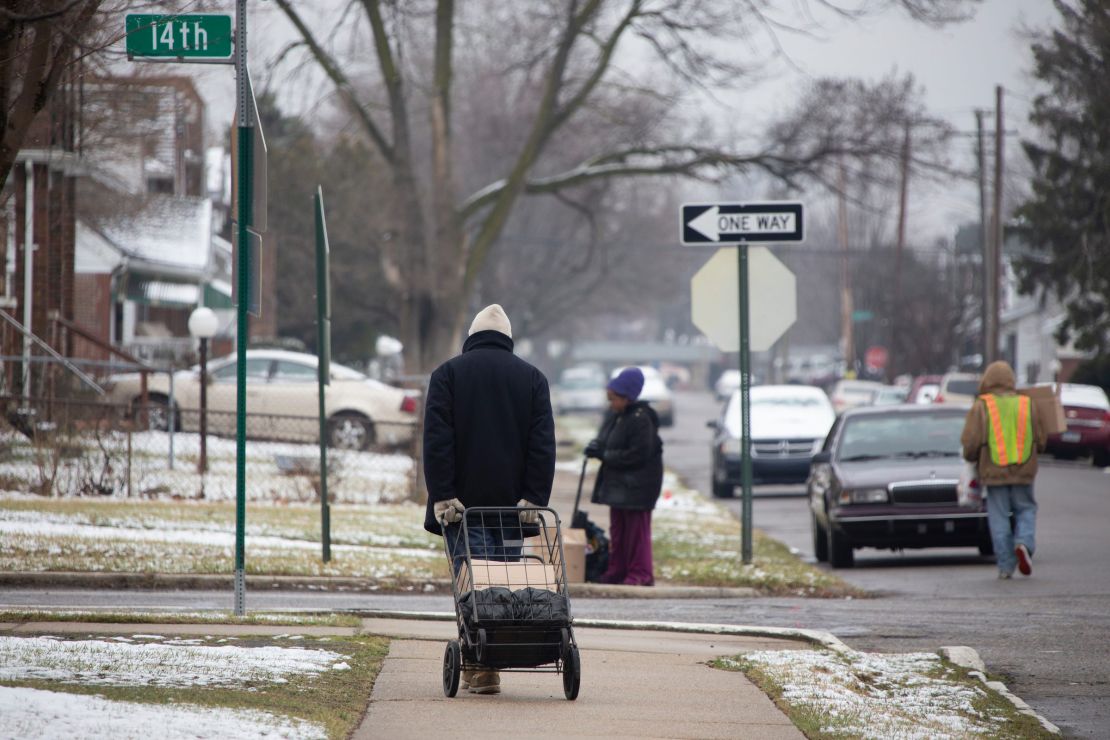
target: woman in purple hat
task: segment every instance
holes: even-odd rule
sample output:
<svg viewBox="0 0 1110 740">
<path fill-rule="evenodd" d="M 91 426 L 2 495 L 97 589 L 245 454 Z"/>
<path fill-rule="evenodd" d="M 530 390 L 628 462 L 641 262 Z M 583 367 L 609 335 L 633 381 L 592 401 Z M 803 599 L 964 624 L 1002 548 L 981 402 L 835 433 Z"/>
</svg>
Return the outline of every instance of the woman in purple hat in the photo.
<svg viewBox="0 0 1110 740">
<path fill-rule="evenodd" d="M 610 406 L 596 439 L 590 442 L 585 451 L 586 456 L 599 459 L 601 463 L 591 501 L 610 506 L 610 555 L 608 567 L 600 579 L 604 583 L 650 586 L 654 584 L 651 535 L 651 515 L 661 490 L 663 474 L 662 442 L 658 435 L 659 421 L 655 411 L 645 402 L 637 400 L 644 384 L 644 375 L 638 367 L 624 369 L 608 383 L 607 393 Z"/>
</svg>

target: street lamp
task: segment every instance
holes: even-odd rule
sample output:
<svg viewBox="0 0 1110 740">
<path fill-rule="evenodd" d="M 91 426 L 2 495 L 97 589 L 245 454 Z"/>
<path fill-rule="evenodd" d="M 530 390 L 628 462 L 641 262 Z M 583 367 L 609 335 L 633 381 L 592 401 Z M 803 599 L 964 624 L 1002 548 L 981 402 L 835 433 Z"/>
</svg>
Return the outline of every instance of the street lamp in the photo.
<svg viewBox="0 0 1110 740">
<path fill-rule="evenodd" d="M 208 383 L 207 364 L 208 340 L 214 336 L 218 329 L 218 318 L 212 309 L 203 306 L 195 309 L 191 314 L 188 321 L 188 328 L 191 335 L 199 340 L 200 366 L 200 451 L 198 463 L 198 472 L 202 474 L 207 470 L 206 446 L 207 424 L 207 387 Z"/>
</svg>

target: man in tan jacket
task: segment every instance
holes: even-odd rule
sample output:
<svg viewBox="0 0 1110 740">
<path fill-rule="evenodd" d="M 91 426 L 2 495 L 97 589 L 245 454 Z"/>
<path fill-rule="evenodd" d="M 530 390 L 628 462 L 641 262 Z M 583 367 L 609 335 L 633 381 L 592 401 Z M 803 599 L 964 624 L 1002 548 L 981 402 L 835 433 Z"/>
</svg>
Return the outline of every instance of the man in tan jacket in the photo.
<svg viewBox="0 0 1110 740">
<path fill-rule="evenodd" d="M 1037 505 L 1034 499 L 1033 484 L 1037 471 L 1037 452 L 1044 450 L 1048 438 L 1043 421 L 1037 416 L 1030 398 L 1016 394 L 1014 372 L 1006 362 L 998 361 L 988 365 L 980 383 L 978 396 L 967 416 L 961 438 L 964 460 L 977 463 L 979 484 L 986 488 L 989 525 L 1001 580 L 1011 578 L 1015 568 L 1028 577 L 1032 572 L 1032 559 L 1035 548 L 1035 526 Z"/>
</svg>

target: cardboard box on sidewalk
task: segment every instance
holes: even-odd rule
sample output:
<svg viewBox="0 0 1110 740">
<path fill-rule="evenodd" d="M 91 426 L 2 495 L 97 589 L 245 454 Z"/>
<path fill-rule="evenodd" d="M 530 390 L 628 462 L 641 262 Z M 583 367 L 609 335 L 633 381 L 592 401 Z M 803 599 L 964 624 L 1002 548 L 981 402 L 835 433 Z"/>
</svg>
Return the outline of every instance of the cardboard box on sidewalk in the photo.
<svg viewBox="0 0 1110 740">
<path fill-rule="evenodd" d="M 1057 391 L 1050 385 L 1019 388 L 1018 393 L 1029 397 L 1033 403 L 1035 409 L 1034 413 L 1041 420 L 1049 434 L 1056 434 L 1067 430 L 1067 426 L 1062 405 Z"/>
<path fill-rule="evenodd" d="M 562 531 L 563 537 L 563 551 L 566 561 L 566 577 L 568 583 L 583 583 L 585 579 L 585 559 L 586 539 L 585 530 L 563 527 Z M 548 527 L 537 536 L 524 539 L 524 555 L 538 557 L 545 563 L 555 563 L 559 557 L 557 540 L 554 527 Z"/>
</svg>

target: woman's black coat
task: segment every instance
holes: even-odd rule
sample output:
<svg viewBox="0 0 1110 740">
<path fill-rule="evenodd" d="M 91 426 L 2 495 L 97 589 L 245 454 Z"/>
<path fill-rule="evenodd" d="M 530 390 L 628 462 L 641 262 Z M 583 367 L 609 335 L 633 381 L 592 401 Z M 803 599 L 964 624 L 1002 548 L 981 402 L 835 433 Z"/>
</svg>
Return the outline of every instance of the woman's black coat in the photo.
<svg viewBox="0 0 1110 740">
<path fill-rule="evenodd" d="M 602 449 L 602 466 L 598 474 L 591 500 L 595 503 L 608 505 L 614 508 L 645 511 L 653 509 L 660 494 L 663 476 L 662 450 L 663 444 L 658 435 L 659 422 L 655 411 L 645 402 L 635 402 L 618 414 L 610 412 L 605 418 L 598 436 Z"/>
</svg>

